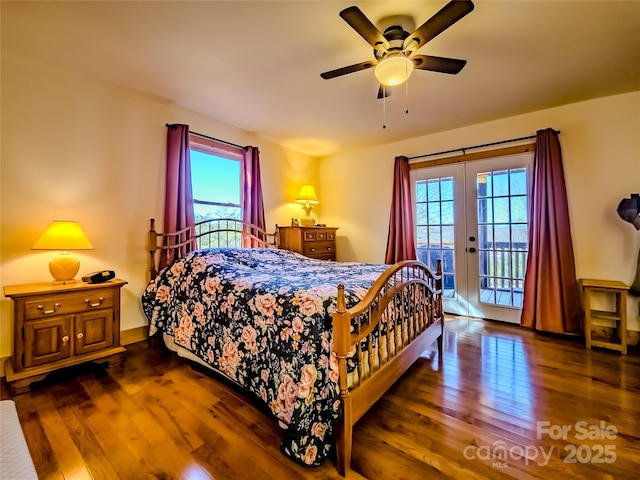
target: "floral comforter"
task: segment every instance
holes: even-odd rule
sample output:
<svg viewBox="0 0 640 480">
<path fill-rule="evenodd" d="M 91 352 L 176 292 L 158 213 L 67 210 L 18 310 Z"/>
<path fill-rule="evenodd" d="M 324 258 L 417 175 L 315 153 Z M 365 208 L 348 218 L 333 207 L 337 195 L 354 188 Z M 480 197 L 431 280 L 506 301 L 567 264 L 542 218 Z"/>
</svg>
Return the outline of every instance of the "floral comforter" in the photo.
<svg viewBox="0 0 640 480">
<path fill-rule="evenodd" d="M 339 397 L 337 361 L 332 353 L 331 314 L 336 308 L 337 284 L 344 283 L 348 308 L 355 305 L 388 266 L 384 265 L 328 262 L 310 259 L 285 250 L 220 248 L 194 252 L 165 269 L 148 285 L 142 297 L 143 309 L 150 321 L 150 335 L 162 331 L 175 338 L 175 343 L 189 350 L 215 369 L 260 397 L 287 432 L 280 447 L 287 456 L 302 464 L 319 465 L 328 455 L 332 446 L 334 424 L 339 414 Z"/>
</svg>

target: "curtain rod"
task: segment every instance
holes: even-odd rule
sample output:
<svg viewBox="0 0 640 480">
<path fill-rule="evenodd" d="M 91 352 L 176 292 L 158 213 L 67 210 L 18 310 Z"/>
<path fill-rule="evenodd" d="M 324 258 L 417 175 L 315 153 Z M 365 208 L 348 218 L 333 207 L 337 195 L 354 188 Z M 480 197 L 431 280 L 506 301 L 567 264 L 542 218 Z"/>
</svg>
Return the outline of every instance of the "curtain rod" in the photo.
<svg viewBox="0 0 640 480">
<path fill-rule="evenodd" d="M 229 145 L 238 148 L 242 149 L 246 151 L 248 147 L 246 146 L 242 146 L 223 140 L 213 137 L 199 133 L 191 131 L 189 131 L 189 133 L 197 136 Z M 171 124 L 166 124 L 166 127 L 175 127 L 175 125 Z"/>
<path fill-rule="evenodd" d="M 411 157 L 408 157 L 408 160 L 440 155 L 461 151 L 465 155 L 467 150 L 475 149 L 485 147 L 508 143 L 525 140 L 531 139 L 535 139 L 537 135 L 528 136 L 506 140 L 489 143 L 467 147 L 458 148 L 450 150 L 427 154 L 420 155 Z M 560 134 L 562 132 L 559 130 L 554 130 L 556 134 Z"/>
</svg>

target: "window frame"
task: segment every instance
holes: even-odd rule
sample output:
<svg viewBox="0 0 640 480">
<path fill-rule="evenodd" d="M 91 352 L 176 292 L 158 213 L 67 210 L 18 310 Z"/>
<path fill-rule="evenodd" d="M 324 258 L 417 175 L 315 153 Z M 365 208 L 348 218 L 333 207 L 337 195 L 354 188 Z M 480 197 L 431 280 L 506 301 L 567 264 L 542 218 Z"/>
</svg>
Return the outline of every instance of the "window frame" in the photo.
<svg viewBox="0 0 640 480">
<path fill-rule="evenodd" d="M 214 202 L 210 201 L 193 199 L 193 207 L 195 211 L 196 205 L 201 205 L 227 207 L 238 208 L 240 211 L 240 219 L 244 217 L 243 205 L 244 201 L 243 197 L 244 193 L 243 187 L 245 174 L 243 165 L 244 151 L 241 147 L 237 147 L 192 133 L 189 133 L 189 149 L 230 160 L 239 162 L 239 191 L 240 193 L 239 204 L 231 203 Z"/>
</svg>

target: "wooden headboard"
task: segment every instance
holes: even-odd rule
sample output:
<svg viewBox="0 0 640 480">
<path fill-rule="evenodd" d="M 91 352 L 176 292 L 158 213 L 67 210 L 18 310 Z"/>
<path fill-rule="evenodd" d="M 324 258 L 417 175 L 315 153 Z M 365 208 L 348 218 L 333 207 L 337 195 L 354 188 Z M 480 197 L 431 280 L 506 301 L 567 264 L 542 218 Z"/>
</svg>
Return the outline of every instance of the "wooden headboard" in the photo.
<svg viewBox="0 0 640 480">
<path fill-rule="evenodd" d="M 207 220 L 196 223 L 194 227 L 187 227 L 176 232 L 167 232 L 161 233 L 156 230 L 155 219 L 151 218 L 148 236 L 149 267 L 150 279 L 154 279 L 160 269 L 194 250 L 209 248 L 214 248 L 220 245 L 237 248 L 268 248 L 277 247 L 275 234 L 271 234 L 256 226 L 240 220 L 228 218 Z"/>
</svg>

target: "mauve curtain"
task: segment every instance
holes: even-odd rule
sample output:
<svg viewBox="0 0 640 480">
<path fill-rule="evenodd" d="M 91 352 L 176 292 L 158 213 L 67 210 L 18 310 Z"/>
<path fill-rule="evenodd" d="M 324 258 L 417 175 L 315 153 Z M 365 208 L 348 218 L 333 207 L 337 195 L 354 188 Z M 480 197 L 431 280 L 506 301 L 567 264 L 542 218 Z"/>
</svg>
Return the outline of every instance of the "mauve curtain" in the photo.
<svg viewBox="0 0 640 480">
<path fill-rule="evenodd" d="M 565 182 L 560 144 L 557 133 L 552 129 L 537 131 L 531 204 L 531 224 L 529 238 L 529 250 L 524 285 L 524 296 L 521 320 L 521 325 L 543 331 L 559 333 L 577 333 L 582 331 L 582 310 L 579 287 L 576 277 Z"/>
<path fill-rule="evenodd" d="M 167 134 L 166 177 L 164 223 L 164 232 L 175 232 L 195 225 L 191 179 L 189 140 L 189 125 L 175 124 L 168 126 Z M 163 250 L 160 260 L 160 269 L 172 263 L 174 259 L 195 249 L 195 239 L 193 239 L 186 245 L 174 250 Z M 190 238 L 193 230 L 191 230 L 179 240 L 186 240 Z"/>
<path fill-rule="evenodd" d="M 243 160 L 244 181 L 243 188 L 243 221 L 258 227 L 264 231 L 266 227 L 261 183 L 259 153 L 258 148 L 249 146 L 245 150 Z M 243 246 L 249 248 L 258 246 L 257 242 L 253 239 L 244 237 L 243 242 Z M 252 231 L 253 234 L 256 235 L 257 231 Z"/>
<path fill-rule="evenodd" d="M 393 188 L 387 247 L 385 259 L 385 263 L 392 264 L 404 260 L 416 260 L 416 252 L 414 226 L 409 163 L 408 158 L 403 156 L 395 157 Z"/>
</svg>

